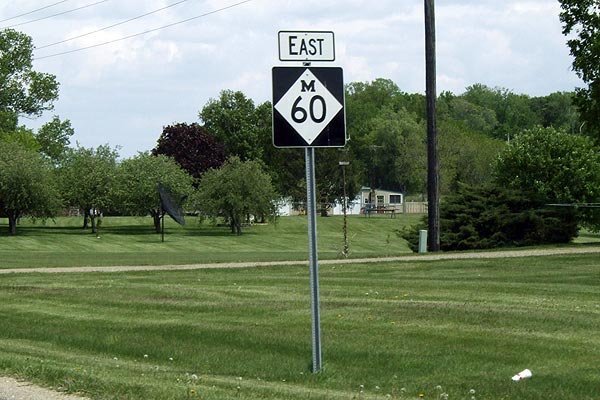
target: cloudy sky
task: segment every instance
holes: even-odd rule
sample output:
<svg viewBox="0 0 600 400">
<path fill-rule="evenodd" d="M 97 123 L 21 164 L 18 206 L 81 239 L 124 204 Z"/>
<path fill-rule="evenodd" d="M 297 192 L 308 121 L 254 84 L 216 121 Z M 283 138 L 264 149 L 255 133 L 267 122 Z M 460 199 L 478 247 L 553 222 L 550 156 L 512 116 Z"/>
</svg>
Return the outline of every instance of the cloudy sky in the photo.
<svg viewBox="0 0 600 400">
<path fill-rule="evenodd" d="M 76 133 L 73 141 L 87 147 L 108 144 L 121 147 L 120 156 L 128 157 L 153 148 L 164 126 L 179 122 L 198 122 L 198 111 L 223 89 L 241 90 L 258 104 L 271 99 L 271 67 L 285 64 L 278 60 L 278 30 L 326 30 L 335 32 L 336 61 L 328 64 L 343 67 L 345 82 L 370 81 L 377 78 L 391 78 L 403 91 L 425 93 L 423 0 L 63 0 L 0 0 L 0 29 L 10 27 L 31 35 L 36 46 L 34 69 L 56 75 L 60 85 L 60 96 L 53 111 L 36 120 L 21 120 L 29 127 L 36 128 L 55 114 L 71 121 Z M 535 96 L 573 89 L 581 83 L 571 69 L 571 60 L 558 17 L 560 8 L 557 0 L 437 0 L 436 5 L 438 90 L 462 93 L 467 86 L 477 82 Z"/>
</svg>

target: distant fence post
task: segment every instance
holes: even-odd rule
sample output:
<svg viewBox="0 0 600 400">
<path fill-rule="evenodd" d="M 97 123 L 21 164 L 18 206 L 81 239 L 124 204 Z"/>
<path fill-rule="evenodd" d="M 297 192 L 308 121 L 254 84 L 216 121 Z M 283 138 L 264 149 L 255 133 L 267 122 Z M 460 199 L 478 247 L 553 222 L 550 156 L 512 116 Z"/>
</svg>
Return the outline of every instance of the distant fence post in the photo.
<svg viewBox="0 0 600 400">
<path fill-rule="evenodd" d="M 421 253 L 426 253 L 427 251 L 427 239 L 428 231 L 426 230 L 419 230 L 419 248 L 418 252 Z"/>
</svg>

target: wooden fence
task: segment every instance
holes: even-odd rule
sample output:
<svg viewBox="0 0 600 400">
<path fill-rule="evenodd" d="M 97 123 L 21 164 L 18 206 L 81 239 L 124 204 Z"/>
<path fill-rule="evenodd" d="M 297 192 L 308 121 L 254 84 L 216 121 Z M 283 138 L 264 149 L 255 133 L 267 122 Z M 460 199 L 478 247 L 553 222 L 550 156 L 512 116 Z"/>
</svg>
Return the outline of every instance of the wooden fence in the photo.
<svg viewBox="0 0 600 400">
<path fill-rule="evenodd" d="M 423 214 L 427 213 L 428 209 L 427 202 L 404 202 L 402 208 L 402 212 L 406 214 Z"/>
</svg>

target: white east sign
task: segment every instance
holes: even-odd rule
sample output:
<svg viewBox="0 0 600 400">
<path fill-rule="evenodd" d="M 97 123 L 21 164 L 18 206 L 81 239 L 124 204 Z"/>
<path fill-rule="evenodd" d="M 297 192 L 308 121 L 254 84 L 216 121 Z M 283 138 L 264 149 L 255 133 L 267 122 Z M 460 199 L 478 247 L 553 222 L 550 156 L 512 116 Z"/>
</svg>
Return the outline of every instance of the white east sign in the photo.
<svg viewBox="0 0 600 400">
<path fill-rule="evenodd" d="M 301 32 L 289 31 L 279 31 L 279 59 L 282 61 L 335 61 L 335 51 L 334 36 L 333 32 L 327 31 L 305 31 Z"/>
</svg>

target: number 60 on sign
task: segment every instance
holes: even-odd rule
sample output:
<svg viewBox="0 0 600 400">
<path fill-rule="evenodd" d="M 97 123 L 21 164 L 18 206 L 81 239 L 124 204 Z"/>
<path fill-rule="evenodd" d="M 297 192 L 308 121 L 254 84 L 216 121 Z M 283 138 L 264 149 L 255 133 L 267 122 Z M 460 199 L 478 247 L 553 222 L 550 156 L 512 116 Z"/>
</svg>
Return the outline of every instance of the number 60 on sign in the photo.
<svg viewBox="0 0 600 400">
<path fill-rule="evenodd" d="M 343 147 L 346 141 L 343 76 L 341 68 L 275 67 L 273 71 L 273 142 L 276 147 Z"/>
</svg>

